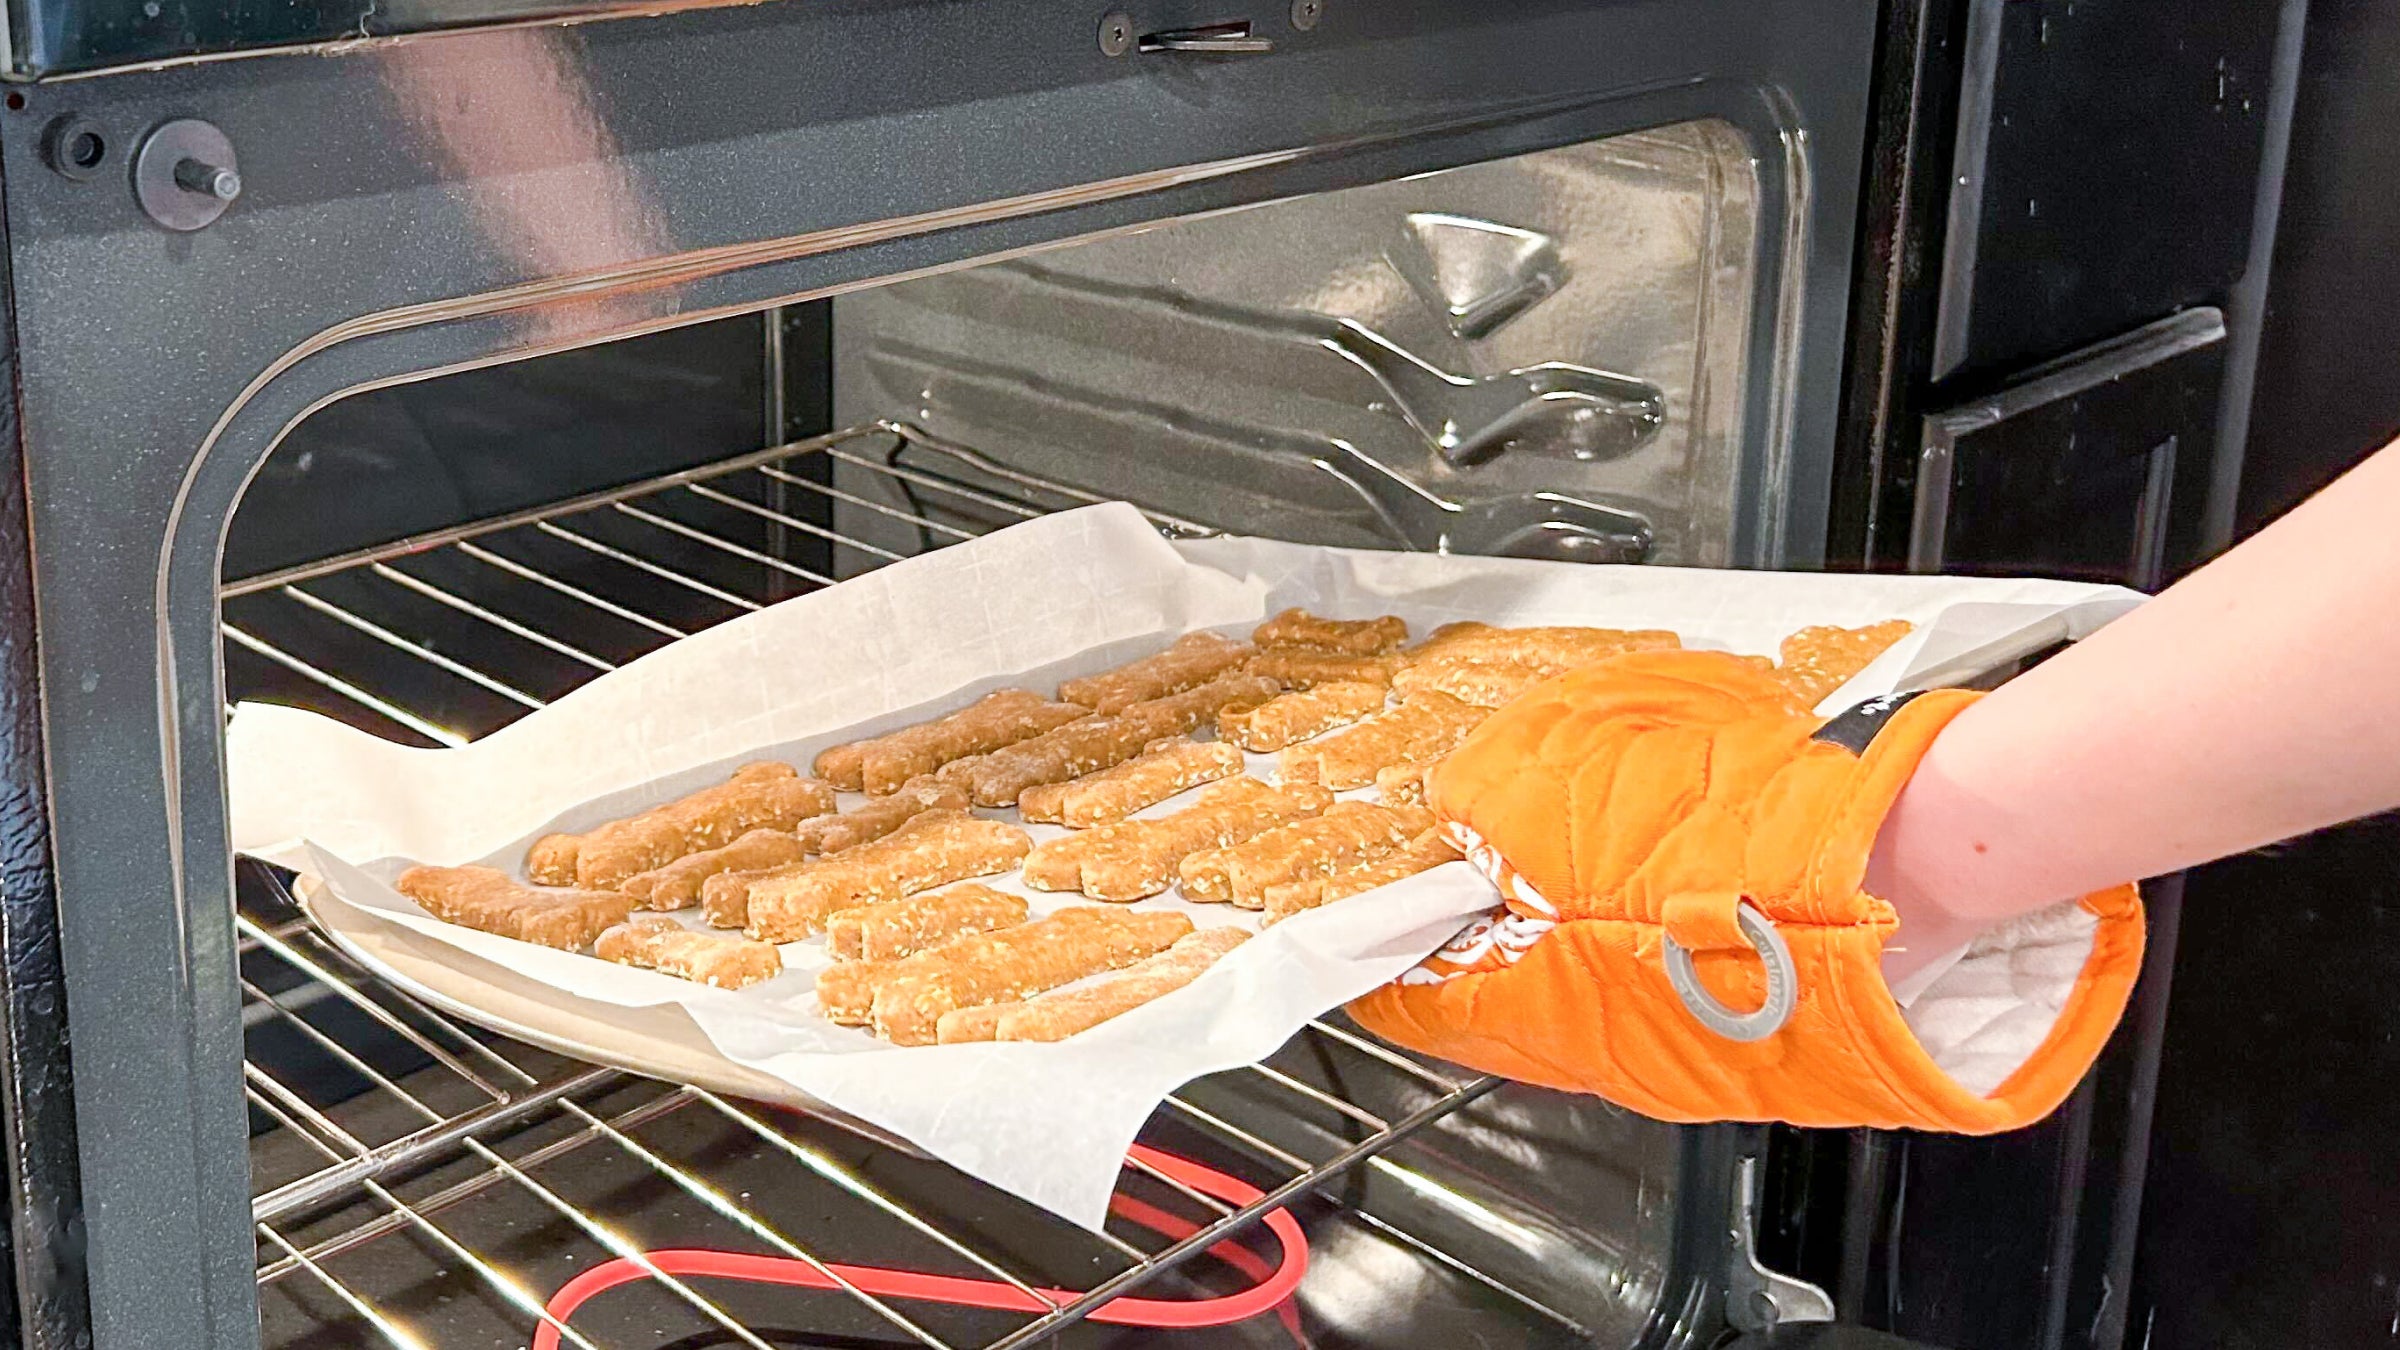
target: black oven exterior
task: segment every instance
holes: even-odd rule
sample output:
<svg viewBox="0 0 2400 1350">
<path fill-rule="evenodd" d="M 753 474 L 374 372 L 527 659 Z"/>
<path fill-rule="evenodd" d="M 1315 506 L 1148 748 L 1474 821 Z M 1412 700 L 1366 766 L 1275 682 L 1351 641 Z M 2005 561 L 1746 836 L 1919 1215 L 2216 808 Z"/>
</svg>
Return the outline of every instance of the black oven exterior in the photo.
<svg viewBox="0 0 2400 1350">
<path fill-rule="evenodd" d="M 503 28 L 330 53 L 264 54 L 13 86 L 0 127 L 8 210 L 12 400 L 0 500 L 7 661 L 6 1049 L 16 1315 L 27 1345 L 253 1345 L 222 773 L 215 595 L 225 523 L 260 460 L 292 423 L 344 392 L 689 323 L 1061 238 L 1707 115 L 1749 136 L 1780 233 L 1764 264 L 1779 300 L 1756 316 L 1753 403 L 1794 466 L 1775 509 L 1735 550 L 1744 564 L 2050 567 L 2152 584 L 2204 550 L 2258 297 L 2244 294 L 2254 205 L 2273 178 L 2276 52 L 2298 32 L 2293 5 L 2248 22 L 2217 5 L 2180 19 L 2241 84 L 2218 124 L 2158 119 L 2159 144 L 2119 147 L 2138 164 L 2208 162 L 2242 225 L 2041 290 L 2053 308 L 2022 314 L 1977 298 L 2018 296 L 2043 255 L 2091 248 L 2159 204 L 2068 181 L 2060 200 L 2113 199 L 2124 217 L 2072 219 L 2066 236 L 2012 234 L 2010 216 L 2064 125 L 2004 134 L 2052 33 L 2023 29 L 2031 5 L 1707 3 L 1360 6 L 1301 29 L 1278 9 L 1272 60 L 1142 53 L 1132 79 L 1097 18 L 1032 3 L 701 10 L 569 28 Z M 1846 1316 L 1963 1347 L 1978 1318 L 2017 1289 L 1988 1287 L 1929 1321 L 1891 1292 L 1943 1274 L 1886 1258 L 1894 1197 L 1933 1152 L 1973 1153 L 2001 1191 L 2038 1167 L 2070 1209 L 2094 1177 L 2088 1140 L 2138 1132 L 2157 1026 L 2141 1013 L 2091 1101 L 2050 1134 L 1992 1144 L 1783 1137 L 1770 1155 L 1768 1263 L 1823 1283 Z M 2004 436 L 2050 417 L 2100 427 L 2162 469 L 2110 475 L 2103 522 L 2045 537 L 2044 498 L 1980 531 L 1979 490 L 1929 491 L 1922 468 L 2014 463 Z M 221 129 L 239 155 L 240 192 L 224 219 L 187 234 L 159 228 L 128 186 L 159 126 L 188 118 Z M 591 113 L 580 140 L 458 139 L 436 105 L 473 82 L 531 69 Z M 512 182 L 537 184 L 599 243 L 576 257 L 508 251 L 541 224 L 511 218 Z M 2090 108 L 2131 107 L 2101 86 L 2129 36 L 2111 27 L 2072 50 Z M 18 42 L 19 74 L 185 53 L 88 45 L 47 54 Z M 1134 17 L 1163 31 L 1222 16 L 1168 4 Z M 2138 1136 L 2100 1173 L 2139 1196 Z M 940 145 L 942 173 L 875 172 Z M 196 41 L 189 50 L 322 37 L 299 32 Z M 1723 1162 L 1756 1134 L 1695 1140 Z M 1958 548 L 1910 550 L 1935 518 Z M 2014 390 L 2005 418 L 1959 412 Z"/>
</svg>

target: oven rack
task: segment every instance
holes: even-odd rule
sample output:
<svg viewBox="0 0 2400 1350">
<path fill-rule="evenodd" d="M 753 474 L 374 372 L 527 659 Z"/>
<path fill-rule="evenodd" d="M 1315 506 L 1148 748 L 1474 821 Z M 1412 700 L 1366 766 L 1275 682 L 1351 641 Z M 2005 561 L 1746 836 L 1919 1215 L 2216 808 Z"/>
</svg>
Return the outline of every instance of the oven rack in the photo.
<svg viewBox="0 0 2400 1350">
<path fill-rule="evenodd" d="M 1089 1235 L 928 1163 L 894 1184 L 892 1154 L 819 1122 L 578 1062 L 470 1028 L 377 979 L 312 929 L 274 870 L 245 862 L 238 921 L 261 1291 L 301 1279 L 395 1346 L 426 1345 L 362 1258 L 402 1240 L 452 1289 L 491 1305 L 523 1335 L 544 1318 L 542 1299 L 579 1268 L 546 1273 L 473 1222 L 475 1209 L 505 1194 L 600 1260 L 690 1238 L 634 1235 L 641 1216 L 577 1200 L 569 1183 L 601 1156 L 715 1226 L 711 1245 L 789 1257 L 816 1267 L 908 1249 L 923 1268 L 997 1281 L 1039 1301 L 1039 1314 L 966 1317 L 891 1303 L 838 1280 L 860 1335 L 937 1347 L 1015 1347 L 1058 1332 L 1109 1298 L 1162 1276 L 1366 1162 L 1420 1189 L 1443 1184 L 1380 1154 L 1497 1085 L 1407 1057 L 1334 1019 L 1319 1020 L 1272 1060 L 1179 1091 L 1144 1132 L 1256 1181 L 1261 1199 L 1230 1206 L 1129 1159 L 1119 1195 L 1178 1216 L 1163 1238 L 1123 1224 Z M 233 685 L 311 705 L 403 742 L 459 745 L 656 646 L 724 617 L 1012 522 L 1096 498 L 1010 469 L 902 423 L 881 422 L 225 585 L 222 628 Z M 610 1340 L 579 1316 L 559 1331 L 578 1350 L 670 1342 L 650 1328 L 684 1321 L 707 1343 L 767 1346 L 724 1293 L 660 1274 L 612 1325 L 642 1326 L 641 1340 Z M 1354 1211 L 1346 1217 L 1552 1326 L 1571 1320 L 1388 1222 Z M 1224 1112 L 1219 1082 L 1312 1128 L 1276 1133 Z M 1045 1235 L 1037 1249 L 992 1238 L 992 1210 Z M 871 1222 L 891 1236 L 868 1251 L 821 1240 Z M 1209 524 L 1145 510 L 1168 534 L 1210 533 Z M 1170 1282 L 1206 1292 L 1208 1280 L 1187 1266 Z M 872 540 L 836 527 L 861 518 L 877 527 Z M 1048 1284 L 1090 1291 L 1071 1300 L 1040 1293 Z M 735 1192 L 736 1182 L 764 1176 L 782 1184 Z"/>
</svg>

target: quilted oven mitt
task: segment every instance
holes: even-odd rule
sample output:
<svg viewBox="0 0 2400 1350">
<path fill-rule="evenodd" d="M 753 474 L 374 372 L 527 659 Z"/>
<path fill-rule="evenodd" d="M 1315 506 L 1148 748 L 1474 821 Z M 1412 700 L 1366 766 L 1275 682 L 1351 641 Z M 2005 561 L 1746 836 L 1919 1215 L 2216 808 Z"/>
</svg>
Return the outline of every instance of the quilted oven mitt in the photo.
<svg viewBox="0 0 2400 1350">
<path fill-rule="evenodd" d="M 1498 884 L 1503 904 L 1401 980 L 1352 1004 L 1357 1020 L 1398 1044 L 1518 1080 L 1597 1094 L 1643 1114 L 1672 1121 L 1743 1120 L 1987 1133 L 2026 1125 L 2055 1109 L 2085 1073 L 2123 1011 L 2140 962 L 2144 925 L 2133 885 L 2104 890 L 1990 933 L 1904 1012 L 1882 979 L 1879 954 L 1898 926 L 1892 906 L 1860 889 L 1869 853 L 1887 811 L 1939 730 L 1978 695 L 1956 689 L 1880 698 L 1821 723 L 1756 666 L 1723 652 L 1661 651 L 1626 655 L 1541 684 L 1487 720 L 1428 780 L 1429 801 L 1456 843 Z"/>
</svg>

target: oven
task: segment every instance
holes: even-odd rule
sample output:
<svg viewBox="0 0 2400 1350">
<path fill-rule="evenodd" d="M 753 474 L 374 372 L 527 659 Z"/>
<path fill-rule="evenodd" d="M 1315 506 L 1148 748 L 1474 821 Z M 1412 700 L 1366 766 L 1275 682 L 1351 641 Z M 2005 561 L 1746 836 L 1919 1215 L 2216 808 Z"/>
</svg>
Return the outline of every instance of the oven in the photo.
<svg viewBox="0 0 2400 1350">
<path fill-rule="evenodd" d="M 2063 1120 L 1993 1144 L 1663 1124 L 1401 1054 L 1331 1013 L 1263 1064 L 1189 1084 L 1154 1117 L 1143 1142 L 1236 1180 L 1231 1199 L 1137 1154 L 1097 1236 L 830 1122 L 604 1069 L 457 1021 L 352 963 L 300 916 L 285 875 L 229 851 L 222 752 L 232 702 L 297 702 L 407 745 L 460 745 L 708 624 L 1050 511 L 1122 498 L 1170 535 L 1254 533 L 1325 544 L 1663 565 L 2041 570 L 2154 584 L 2205 551 L 2256 337 L 2246 229 L 2023 291 L 2011 270 L 2110 236 L 2070 192 L 2037 248 L 2009 209 L 2046 190 L 2010 115 L 2045 97 L 2024 5 L 1761 0 L 1056 4 L 890 0 L 559 10 L 329 5 L 281 14 L 31 0 L 11 7 L 4 163 L 12 376 L 0 623 L 7 641 L 6 1104 L 15 1321 L 27 1346 L 511 1346 L 547 1331 L 578 1347 L 1041 1344 L 1691 1346 L 1847 1322 L 1967 1344 L 2115 1345 L 2165 973 Z M 2190 56 L 2237 54 L 2242 106 L 2188 137 L 2236 171 L 2213 222 L 2270 196 L 2279 22 L 2200 7 Z M 1176 1333 L 1091 1319 L 1116 1295 L 1220 1296 L 1265 1277 L 1276 1211 L 1307 1235 L 1312 1264 L 1291 1299 L 1241 1324 Z M 782 1255 L 823 1275 L 809 1290 L 659 1270 L 546 1324 L 550 1293 L 602 1261 L 693 1247 Z M 1949 1185 L 1954 1202 L 2029 1212 L 1974 1277 L 1899 1240 L 1902 1197 Z M 892 1269 L 977 1281 L 980 1308 L 876 1292 Z M 2059 37 L 2093 72 L 2129 39 L 2106 26 Z M 2034 1340 L 1992 1333 L 2028 1299 L 2042 1309 Z"/>
</svg>

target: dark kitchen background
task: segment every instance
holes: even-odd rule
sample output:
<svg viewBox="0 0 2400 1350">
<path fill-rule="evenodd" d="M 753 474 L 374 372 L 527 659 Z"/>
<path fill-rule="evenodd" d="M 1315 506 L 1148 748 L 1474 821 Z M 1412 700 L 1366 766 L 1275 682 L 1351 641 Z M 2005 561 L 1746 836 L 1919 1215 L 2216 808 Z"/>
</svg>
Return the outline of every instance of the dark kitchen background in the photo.
<svg viewBox="0 0 2400 1350">
<path fill-rule="evenodd" d="M 2393 1126 L 2400 1088 L 2400 817 L 2386 816 L 2201 870 L 2189 878 L 2169 1009 L 2127 1346 L 2160 1347 L 2364 1346 L 2400 1340 L 2400 1167 L 2394 1167 Z M 2254 530 L 2399 433 L 2400 429 L 2400 81 L 2400 7 L 2383 0 L 2312 0 L 2307 29 L 2238 503 L 2238 530 Z"/>
</svg>

